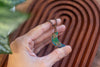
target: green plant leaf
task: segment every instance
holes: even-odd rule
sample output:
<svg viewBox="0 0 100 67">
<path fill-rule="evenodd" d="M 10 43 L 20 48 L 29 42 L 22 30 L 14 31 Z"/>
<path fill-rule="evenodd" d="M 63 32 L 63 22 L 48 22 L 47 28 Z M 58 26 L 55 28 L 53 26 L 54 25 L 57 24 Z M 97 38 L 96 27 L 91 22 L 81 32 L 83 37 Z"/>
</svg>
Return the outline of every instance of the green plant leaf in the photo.
<svg viewBox="0 0 100 67">
<path fill-rule="evenodd" d="M 8 37 L 4 37 L 0 35 L 0 54 L 11 54 L 12 53 L 10 48 L 8 44 L 9 44 Z"/>
<path fill-rule="evenodd" d="M 0 0 L 2 2 L 7 5 L 12 6 L 18 5 L 19 4 L 27 0 Z"/>
<path fill-rule="evenodd" d="M 28 18 L 30 16 L 28 14 L 17 12 L 19 11 L 12 12 L 10 8 L 9 7 L 11 6 L 4 4 L 6 3 L 0 2 L 0 54 L 5 53 L 3 54 L 7 54 L 11 53 L 10 47 L 9 46 L 8 35 L 14 30 Z"/>
</svg>

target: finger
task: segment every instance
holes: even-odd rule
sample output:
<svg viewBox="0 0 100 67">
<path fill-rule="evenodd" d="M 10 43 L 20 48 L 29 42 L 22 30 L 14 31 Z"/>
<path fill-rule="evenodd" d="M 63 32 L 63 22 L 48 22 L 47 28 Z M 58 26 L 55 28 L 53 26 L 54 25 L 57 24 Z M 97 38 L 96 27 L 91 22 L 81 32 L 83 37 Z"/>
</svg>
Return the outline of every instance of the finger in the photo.
<svg viewBox="0 0 100 67">
<path fill-rule="evenodd" d="M 30 56 L 37 57 L 35 53 L 28 47 L 26 47 L 27 50 Z"/>
<path fill-rule="evenodd" d="M 34 46 L 34 41 L 30 41 L 32 42 L 28 42 L 30 43 L 28 44 L 30 49 L 33 50 Z"/>
<path fill-rule="evenodd" d="M 54 34 L 54 29 L 50 29 L 52 30 L 48 31 L 42 35 L 37 39 L 33 42 L 36 44 L 41 43 L 42 42 L 46 39 L 50 37 L 52 34 L 53 32 Z M 57 26 L 57 31 L 58 33 L 66 31 L 65 30 L 65 25 L 59 25 L 61 26 Z"/>
<path fill-rule="evenodd" d="M 27 33 L 26 36 L 28 36 L 30 39 L 35 40 L 36 39 L 45 32 L 49 30 L 52 26 L 50 22 L 46 22 L 46 23 L 40 25 L 36 27 Z M 61 23 L 61 19 L 57 19 L 57 25 L 60 25 Z M 55 20 L 51 20 L 52 22 L 52 24 L 56 24 L 56 21 Z"/>
<path fill-rule="evenodd" d="M 46 39 L 42 42 L 36 45 L 36 47 L 34 51 L 35 55 L 36 54 L 43 48 L 51 42 L 51 37 L 50 37 Z M 62 32 L 57 35 L 59 36 L 63 34 L 64 33 Z"/>
<path fill-rule="evenodd" d="M 37 54 L 40 50 L 51 42 L 51 38 L 46 39 L 44 42 L 43 42 L 39 44 L 37 44 L 38 46 L 37 45 L 34 51 L 35 54 Z"/>
<path fill-rule="evenodd" d="M 50 65 L 52 64 L 52 65 L 61 59 L 68 55 L 72 50 L 70 46 L 64 46 L 66 47 L 59 48 L 55 50 L 50 54 L 44 57 L 42 58 L 44 58 L 44 62 L 47 62 L 49 63 L 47 64 Z M 48 61 L 49 61 L 50 62 L 48 62 Z"/>
</svg>

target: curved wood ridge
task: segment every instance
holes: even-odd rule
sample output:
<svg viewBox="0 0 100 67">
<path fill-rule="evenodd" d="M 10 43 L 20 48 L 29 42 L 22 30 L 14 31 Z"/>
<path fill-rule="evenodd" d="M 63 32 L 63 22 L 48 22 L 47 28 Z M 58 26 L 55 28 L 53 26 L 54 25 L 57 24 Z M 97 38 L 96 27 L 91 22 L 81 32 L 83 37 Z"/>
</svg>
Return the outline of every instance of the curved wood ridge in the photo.
<svg viewBox="0 0 100 67">
<path fill-rule="evenodd" d="M 27 32 L 32 28 L 47 21 L 48 20 L 56 18 L 62 18 L 62 24 L 65 24 L 66 26 L 66 30 L 62 36 L 58 38 L 60 39 L 60 41 L 64 44 L 70 44 L 73 50 L 71 54 L 63 59 L 59 62 L 58 62 L 52 67 L 91 67 L 91 65 L 95 56 L 98 46 L 100 43 L 100 12 L 99 7 L 96 1 L 97 0 L 36 0 L 33 4 L 33 5 L 31 4 L 32 7 L 29 10 L 32 16 L 22 25 L 22 27 L 17 30 L 17 33 L 14 33 L 11 37 L 12 37 L 12 40 L 17 37 L 21 35 L 22 35 Z M 56 48 L 52 45 L 47 45 L 46 47 L 42 49 L 43 50 L 38 53 L 38 56 L 43 56 L 48 54 L 53 50 Z M 16 34 L 16 36 L 14 35 Z"/>
</svg>

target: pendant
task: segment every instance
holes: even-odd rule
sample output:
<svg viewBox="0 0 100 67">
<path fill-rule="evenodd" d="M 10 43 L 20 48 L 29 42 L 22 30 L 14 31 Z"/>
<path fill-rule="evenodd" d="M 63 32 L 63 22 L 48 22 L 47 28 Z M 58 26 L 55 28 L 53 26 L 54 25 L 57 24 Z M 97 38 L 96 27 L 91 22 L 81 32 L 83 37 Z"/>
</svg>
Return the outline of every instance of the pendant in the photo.
<svg viewBox="0 0 100 67">
<path fill-rule="evenodd" d="M 52 35 L 52 43 L 59 48 L 66 46 L 65 45 L 61 43 L 58 39 L 58 32 L 54 32 Z"/>
<path fill-rule="evenodd" d="M 57 20 L 55 18 L 56 24 L 55 26 L 49 19 L 49 21 L 52 25 L 53 26 L 55 31 L 54 32 L 52 35 L 52 42 L 56 47 L 60 48 L 65 46 L 67 46 L 63 44 L 59 41 L 58 37 L 58 33 L 56 28 L 57 24 Z"/>
</svg>

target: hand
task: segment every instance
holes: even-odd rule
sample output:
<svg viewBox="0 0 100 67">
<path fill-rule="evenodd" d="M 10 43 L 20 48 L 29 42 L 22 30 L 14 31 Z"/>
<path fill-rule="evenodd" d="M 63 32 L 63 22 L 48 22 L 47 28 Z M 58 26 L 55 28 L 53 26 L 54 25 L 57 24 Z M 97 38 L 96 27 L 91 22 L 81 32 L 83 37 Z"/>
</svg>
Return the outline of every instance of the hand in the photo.
<svg viewBox="0 0 100 67">
<path fill-rule="evenodd" d="M 52 34 L 54 31 L 50 22 L 47 22 L 41 25 L 38 25 L 38 26 L 31 30 L 27 33 L 24 35 L 19 37 L 11 43 L 11 49 L 13 53 L 14 54 L 9 55 L 8 66 L 9 67 L 52 67 L 52 65 L 67 55 L 71 52 L 71 48 L 70 46 L 66 46 L 62 48 L 58 48 L 56 49 L 48 55 L 46 56 L 40 57 L 36 56 L 36 52 L 37 53 L 44 47 L 48 44 L 50 43 L 50 39 Z M 65 26 L 63 25 L 61 25 L 61 19 L 57 19 L 57 30 L 60 36 L 64 31 L 65 29 Z M 53 24 L 56 24 L 55 20 L 51 20 Z"/>
</svg>

